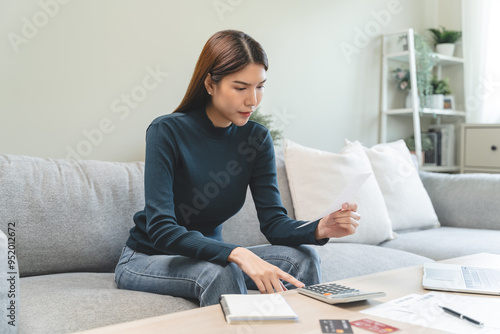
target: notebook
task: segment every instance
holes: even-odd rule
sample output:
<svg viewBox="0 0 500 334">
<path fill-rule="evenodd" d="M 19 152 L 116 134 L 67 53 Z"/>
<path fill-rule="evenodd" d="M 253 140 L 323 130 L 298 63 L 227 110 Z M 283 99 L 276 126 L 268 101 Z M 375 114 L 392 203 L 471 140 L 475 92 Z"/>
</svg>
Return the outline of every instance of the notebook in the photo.
<svg viewBox="0 0 500 334">
<path fill-rule="evenodd" d="M 424 263 L 423 284 L 424 289 L 462 292 L 471 293 L 487 294 L 500 295 L 500 269 L 478 267 L 439 263 Z"/>
<path fill-rule="evenodd" d="M 226 320 L 229 324 L 254 321 L 294 321 L 298 320 L 298 316 L 289 305 L 281 294 L 275 294 L 226 294 L 221 296 L 220 303 Z"/>
</svg>

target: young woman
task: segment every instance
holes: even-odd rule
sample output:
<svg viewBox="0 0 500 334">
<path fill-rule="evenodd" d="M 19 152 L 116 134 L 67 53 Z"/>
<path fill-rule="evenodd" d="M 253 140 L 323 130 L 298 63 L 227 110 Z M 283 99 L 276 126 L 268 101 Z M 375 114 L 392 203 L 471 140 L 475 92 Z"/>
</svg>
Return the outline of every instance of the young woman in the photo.
<svg viewBox="0 0 500 334">
<path fill-rule="evenodd" d="M 344 204 L 344 208 L 300 229 L 295 228 L 304 222 L 290 219 L 282 205 L 277 184 L 274 148 L 269 132 L 264 126 L 248 120 L 263 98 L 268 59 L 261 45 L 249 36 L 239 31 L 227 30 L 216 33 L 210 38 L 201 53 L 185 96 L 178 108 L 173 113 L 156 118 L 148 128 L 146 138 L 145 183 L 145 208 L 134 216 L 135 223 L 117 266 L 115 276 L 119 288 L 150 292 L 196 299 L 204 306 L 218 303 L 221 294 L 237 293 L 244 294 L 249 289 L 258 289 L 262 294 L 320 283 L 320 260 L 314 249 L 303 244 L 324 245 L 330 237 L 341 237 L 355 233 L 359 218 L 355 204 Z M 243 204 L 249 185 L 257 210 L 261 229 L 272 245 L 245 248 L 224 242 L 221 235 L 222 223 L 239 211 Z"/>
</svg>

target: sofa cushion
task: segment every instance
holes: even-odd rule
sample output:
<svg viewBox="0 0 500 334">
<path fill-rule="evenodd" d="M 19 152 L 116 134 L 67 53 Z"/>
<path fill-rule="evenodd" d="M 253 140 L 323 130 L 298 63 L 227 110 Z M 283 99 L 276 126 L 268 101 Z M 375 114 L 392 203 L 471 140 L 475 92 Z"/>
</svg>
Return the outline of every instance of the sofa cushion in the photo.
<svg viewBox="0 0 500 334">
<path fill-rule="evenodd" d="M 20 287 L 23 292 L 21 296 L 22 312 L 20 312 L 20 334 L 43 333 L 51 334 L 66 333 L 110 325 L 195 308 L 199 305 L 198 301 L 150 293 L 117 289 L 114 282 L 114 274 L 108 273 L 70 273 L 64 274 L 46 275 L 22 278 Z"/>
<path fill-rule="evenodd" d="M 382 243 L 380 246 L 401 250 L 417 254 L 437 260 L 441 260 L 484 252 L 500 254 L 500 231 L 447 227 L 440 227 L 440 228 L 411 232 L 399 233 L 397 239 Z"/>
<path fill-rule="evenodd" d="M 143 171 L 143 162 L 127 163 L 92 161 L 80 161 L 57 159 L 48 159 L 0 154 L 0 210 L 2 217 L 0 229 L 5 230 L 8 223 L 16 222 L 16 248 L 20 273 L 23 276 L 76 271 L 112 272 L 116 264 L 133 223 L 132 216 L 144 206 Z"/>
<path fill-rule="evenodd" d="M 371 148 L 363 147 L 369 159 L 379 186 L 382 192 L 392 224 L 392 229 L 396 232 L 407 230 L 424 229 L 435 227 L 440 225 L 430 198 L 425 189 L 419 176 L 418 171 L 413 164 L 410 152 L 402 139 L 395 142 L 379 144 L 372 146 Z"/>
<path fill-rule="evenodd" d="M 310 220 L 324 212 L 341 192 L 351 179 L 360 174 L 369 173 L 374 174 L 368 158 L 359 144 L 349 144 L 338 154 L 318 150 L 302 146 L 286 139 L 285 144 L 285 162 L 296 218 L 300 220 Z M 358 204 L 358 211 L 361 216 L 360 224 L 355 234 L 341 238 L 331 238 L 330 242 L 348 242 L 372 244 L 376 244 L 393 237 L 390 221 L 382 194 L 374 176 L 370 176 L 352 200 Z"/>
<path fill-rule="evenodd" d="M 416 265 L 420 265 L 426 262 L 431 262 L 434 260 L 422 256 L 398 250 L 385 248 L 371 245 L 344 243 L 329 243 L 324 246 L 313 246 L 318 252 L 321 258 L 322 264 L 322 282 L 327 282 L 389 270 Z"/>
</svg>

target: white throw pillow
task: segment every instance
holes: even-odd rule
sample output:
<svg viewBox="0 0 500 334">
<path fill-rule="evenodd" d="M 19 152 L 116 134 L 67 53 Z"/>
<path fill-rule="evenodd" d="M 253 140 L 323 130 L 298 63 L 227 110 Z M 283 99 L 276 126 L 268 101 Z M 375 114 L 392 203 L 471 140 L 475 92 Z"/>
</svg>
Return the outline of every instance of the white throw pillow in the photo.
<svg viewBox="0 0 500 334">
<path fill-rule="evenodd" d="M 301 220 L 309 220 L 320 214 L 327 209 L 350 181 L 354 176 L 365 173 L 373 173 L 369 160 L 360 144 L 349 144 L 338 154 L 327 152 L 305 147 L 285 139 L 284 148 L 285 163 L 296 219 Z M 370 244 L 377 244 L 394 237 L 390 221 L 381 191 L 374 176 L 372 174 L 366 181 L 353 199 L 358 205 L 358 212 L 361 216 L 360 224 L 355 234 L 341 238 L 331 238 L 330 242 L 346 242 Z"/>
<path fill-rule="evenodd" d="M 365 152 L 369 159 L 376 178 L 383 195 L 392 224 L 393 230 L 397 232 L 406 230 L 425 229 L 439 226 L 440 224 L 427 191 L 425 189 L 413 162 L 408 148 L 403 140 L 388 143 L 378 144 L 370 148 L 363 147 Z M 346 144 L 353 144 L 346 140 Z"/>
</svg>

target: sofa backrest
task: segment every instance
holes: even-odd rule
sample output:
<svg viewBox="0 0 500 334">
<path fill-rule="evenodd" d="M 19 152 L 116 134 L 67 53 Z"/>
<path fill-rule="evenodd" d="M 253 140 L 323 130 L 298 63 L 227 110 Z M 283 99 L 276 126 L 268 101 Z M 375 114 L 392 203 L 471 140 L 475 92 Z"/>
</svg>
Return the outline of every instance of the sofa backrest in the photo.
<svg viewBox="0 0 500 334">
<path fill-rule="evenodd" d="M 442 226 L 485 229 L 500 230 L 500 207 L 498 204 L 500 197 L 500 174 L 477 173 L 467 174 L 456 174 L 436 173 L 420 171 L 420 178 L 430 197 L 437 215 Z"/>
<path fill-rule="evenodd" d="M 9 224 L 15 224 L 17 258 L 21 276 L 28 276 L 66 272 L 112 272 L 114 269 L 133 223 L 132 217 L 138 211 L 144 209 L 144 163 L 140 162 L 129 163 L 86 160 L 81 161 L 57 159 L 45 159 L 34 157 L 0 154 L 0 230 L 7 232 Z M 259 228 L 258 218 L 250 191 L 248 191 L 244 207 L 223 225 L 223 236 L 225 241 L 244 246 L 250 246 L 268 243 Z M 276 158 L 279 187 L 284 205 L 292 219 L 294 214 L 282 153 L 278 153 Z"/>
<path fill-rule="evenodd" d="M 76 271 L 109 272 L 113 271 L 133 223 L 133 214 L 144 207 L 143 170 L 143 163 L 118 163 L 86 160 L 82 161 L 40 158 L 0 154 L 0 229 L 5 232 L 9 224 L 15 223 L 16 249 L 20 275 L 25 276 Z"/>
</svg>

